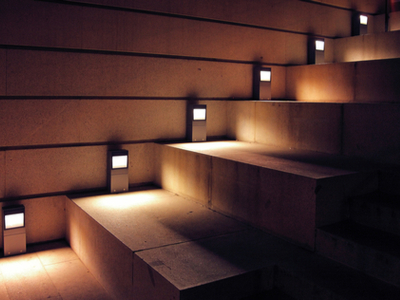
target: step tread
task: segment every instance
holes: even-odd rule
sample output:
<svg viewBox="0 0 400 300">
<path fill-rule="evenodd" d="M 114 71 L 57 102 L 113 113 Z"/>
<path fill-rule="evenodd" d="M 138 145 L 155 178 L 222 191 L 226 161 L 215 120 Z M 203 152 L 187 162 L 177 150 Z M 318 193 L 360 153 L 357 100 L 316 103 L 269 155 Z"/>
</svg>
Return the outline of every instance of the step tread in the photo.
<svg viewBox="0 0 400 300">
<path fill-rule="evenodd" d="M 321 227 L 320 229 L 333 235 L 338 236 L 344 239 L 349 240 L 369 248 L 392 255 L 393 256 L 400 258 L 400 237 L 394 234 L 370 227 L 356 223 L 348 220 L 333 224 Z"/>
</svg>

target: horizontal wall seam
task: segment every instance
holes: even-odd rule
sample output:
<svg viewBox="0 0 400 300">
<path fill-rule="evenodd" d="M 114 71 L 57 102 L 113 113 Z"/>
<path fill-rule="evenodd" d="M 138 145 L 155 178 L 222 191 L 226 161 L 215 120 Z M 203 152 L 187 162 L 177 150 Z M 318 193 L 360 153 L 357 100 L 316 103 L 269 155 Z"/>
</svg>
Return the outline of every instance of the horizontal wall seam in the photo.
<svg viewBox="0 0 400 300">
<path fill-rule="evenodd" d="M 356 11 L 355 9 L 351 8 L 348 8 L 335 5 L 331 4 L 329 4 L 321 2 L 315 2 L 315 0 L 297 0 L 299 1 L 309 3 L 315 5 L 323 6 L 328 7 L 335 9 L 343 10 L 348 11 L 352 11 L 350 12 Z M 357 11 L 358 12 L 364 14 L 375 15 L 379 15 L 379 13 L 372 13 L 360 11 Z"/>
<path fill-rule="evenodd" d="M 33 96 L 25 95 L 20 95 L 10 96 L 4 95 L 6 96 L 0 96 L 0 100 L 145 100 L 143 101 L 152 100 L 160 100 L 183 101 L 191 100 L 202 101 L 254 101 L 254 99 L 245 98 L 221 97 L 198 97 L 194 98 L 188 97 L 175 97 L 141 96 L 85 96 L 75 95 L 63 96 L 59 96 L 37 95 Z M 279 99 L 275 99 L 273 100 L 280 101 Z"/>
<path fill-rule="evenodd" d="M 73 1 L 55 0 L 35 0 L 38 1 L 47 2 L 68 5 L 72 5 L 86 7 L 90 7 L 100 9 L 113 10 L 129 12 L 145 14 L 160 16 L 183 19 L 198 21 L 228 25 L 258 29 L 264 30 L 268 30 L 287 33 L 310 36 L 316 36 L 312 33 L 276 28 L 258 25 L 215 19 L 186 15 L 179 14 L 175 13 L 170 13 L 158 11 L 152 11 L 140 9 L 131 8 L 108 5 L 89 3 Z M 318 37 L 329 38 L 337 38 L 334 36 L 317 35 Z M 332 7 L 338 9 L 340 7 Z"/>
<path fill-rule="evenodd" d="M 0 44 L 0 49 L 13 50 L 41 51 L 56 52 L 76 53 L 87 54 L 110 55 L 121 56 L 130 56 L 143 57 L 154 58 L 169 59 L 180 60 L 203 61 L 221 63 L 237 64 L 256 65 L 254 64 L 265 66 L 296 66 L 299 64 L 282 64 L 265 62 L 253 61 L 236 60 L 230 59 L 225 59 L 202 57 L 167 54 L 150 53 L 136 52 L 122 51 L 116 50 L 98 50 L 94 49 L 74 48 L 66 48 L 39 46 L 10 45 L 6 44 Z"/>
</svg>

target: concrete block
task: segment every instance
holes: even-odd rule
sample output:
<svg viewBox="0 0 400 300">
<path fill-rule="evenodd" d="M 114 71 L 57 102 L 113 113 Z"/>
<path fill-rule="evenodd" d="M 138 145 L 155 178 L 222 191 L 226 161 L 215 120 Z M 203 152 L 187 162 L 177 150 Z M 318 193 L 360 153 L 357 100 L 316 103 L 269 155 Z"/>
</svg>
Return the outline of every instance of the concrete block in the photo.
<svg viewBox="0 0 400 300">
<path fill-rule="evenodd" d="M 105 289 L 109 294 L 113 295 L 118 299 L 132 299 L 132 291 L 132 252 L 124 245 L 91 217 L 79 208 L 72 201 L 68 200 L 67 208 L 68 228 L 68 238 L 71 246 L 78 256 L 96 279 Z"/>
<path fill-rule="evenodd" d="M 355 82 L 355 101 L 360 102 L 398 102 L 400 92 L 400 88 L 398 84 L 399 80 L 399 75 L 398 70 L 400 66 L 400 59 L 392 59 L 390 60 L 385 60 L 357 63 Z"/>
<path fill-rule="evenodd" d="M 227 135 L 229 138 L 247 142 L 255 142 L 255 114 L 256 102 L 250 101 L 231 101 L 227 103 Z"/>
<path fill-rule="evenodd" d="M 282 102 L 261 102 L 256 104 L 255 139 L 257 143 L 274 145 L 287 148 L 302 149 L 326 153 L 339 154 L 341 149 L 341 106 L 336 104 L 318 104 L 304 103 Z"/>
<path fill-rule="evenodd" d="M 400 146 L 399 133 L 399 127 L 400 105 L 393 103 L 380 104 L 348 104 L 344 106 L 343 121 L 343 154 L 350 156 L 356 156 L 376 160 L 374 161 L 385 162 L 398 163 L 400 158 L 398 154 L 398 150 Z"/>
<path fill-rule="evenodd" d="M 142 143 L 138 144 L 129 144 L 121 145 L 121 148 L 125 149 L 129 151 L 129 181 L 132 185 L 143 183 L 149 183 L 154 182 L 155 175 L 154 156 L 154 149 L 155 145 L 152 143 Z"/>
<path fill-rule="evenodd" d="M 349 102 L 353 101 L 355 92 L 354 81 L 354 71 L 355 65 L 351 63 L 347 63 L 345 64 L 336 64 L 314 65 L 287 67 L 286 73 L 287 75 L 286 79 L 287 95 L 288 99 L 295 99 L 300 101 L 331 102 Z"/>
<path fill-rule="evenodd" d="M 12 150 L 6 152 L 6 169 L 8 170 L 6 176 L 6 197 L 11 197 L 27 195 L 44 194 L 48 193 L 106 187 L 106 173 L 107 151 L 106 146 L 95 146 L 93 147 L 55 148 L 40 149 Z"/>
<path fill-rule="evenodd" d="M 195 242 L 191 242 L 138 252 L 135 253 L 134 260 L 135 265 L 134 272 L 134 296 L 140 299 L 171 299 L 172 295 L 177 299 L 239 299 L 272 288 L 273 276 L 273 266 L 265 255 L 265 240 L 251 231 L 246 231 L 235 234 L 222 236 Z"/>
<path fill-rule="evenodd" d="M 156 168 L 156 184 L 157 184 L 167 190 L 178 192 L 180 194 L 196 200 L 204 205 L 208 205 L 210 198 L 209 187 L 211 172 L 211 161 L 210 157 L 198 153 L 181 150 L 161 145 L 156 145 L 156 153 L 157 161 Z"/>
<path fill-rule="evenodd" d="M 81 141 L 80 133 L 81 127 L 79 122 L 83 122 L 80 118 L 81 114 L 79 100 L 2 100 L 0 103 L 0 111 L 2 111 L 2 117 L 0 121 L 0 126 L 2 129 L 0 133 L 0 146 L 5 147 L 35 145 L 43 145 L 60 144 L 77 143 Z"/>
</svg>

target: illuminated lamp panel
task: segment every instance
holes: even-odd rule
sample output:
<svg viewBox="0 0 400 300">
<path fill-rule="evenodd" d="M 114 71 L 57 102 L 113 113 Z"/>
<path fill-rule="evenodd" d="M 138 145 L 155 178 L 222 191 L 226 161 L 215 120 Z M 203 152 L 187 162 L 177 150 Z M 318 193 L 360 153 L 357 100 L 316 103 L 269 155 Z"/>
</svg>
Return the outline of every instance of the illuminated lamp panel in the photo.
<svg viewBox="0 0 400 300">
<path fill-rule="evenodd" d="M 5 215 L 5 230 L 17 228 L 24 227 L 24 213 L 15 213 L 17 214 L 13 214 Z"/>
</svg>

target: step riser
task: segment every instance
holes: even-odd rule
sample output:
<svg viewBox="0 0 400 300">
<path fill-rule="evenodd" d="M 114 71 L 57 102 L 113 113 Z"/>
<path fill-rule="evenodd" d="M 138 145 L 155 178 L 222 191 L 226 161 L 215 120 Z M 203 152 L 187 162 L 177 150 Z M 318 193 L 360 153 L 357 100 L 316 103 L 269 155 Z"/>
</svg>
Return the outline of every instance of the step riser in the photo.
<svg viewBox="0 0 400 300">
<path fill-rule="evenodd" d="M 366 203 L 361 203 L 361 200 L 350 204 L 350 219 L 360 224 L 371 227 L 398 235 L 400 235 L 400 211 L 397 210 L 390 207 L 383 206 L 376 203 L 364 202 Z"/>
<path fill-rule="evenodd" d="M 358 244 L 352 241 L 344 239 L 318 229 L 316 239 L 316 249 L 317 253 L 324 256 L 374 277 L 394 285 L 400 288 L 400 259 L 389 254 L 372 249 Z"/>
</svg>

